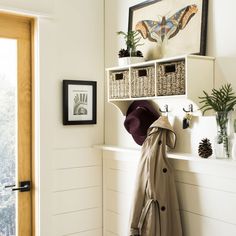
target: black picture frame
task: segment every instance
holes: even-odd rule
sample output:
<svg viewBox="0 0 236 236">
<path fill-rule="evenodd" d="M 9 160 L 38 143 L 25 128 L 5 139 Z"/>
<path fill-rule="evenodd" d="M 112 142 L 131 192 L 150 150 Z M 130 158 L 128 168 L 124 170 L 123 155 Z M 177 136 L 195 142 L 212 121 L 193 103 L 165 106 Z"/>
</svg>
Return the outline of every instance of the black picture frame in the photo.
<svg viewBox="0 0 236 236">
<path fill-rule="evenodd" d="M 70 80 L 63 80 L 63 125 L 81 125 L 96 124 L 97 120 L 97 81 Z"/>
<path fill-rule="evenodd" d="M 207 31 L 208 11 L 208 0 L 196 0 L 196 2 L 200 2 L 202 6 L 201 11 L 201 17 L 199 17 L 201 20 L 201 22 L 199 22 L 200 32 L 199 47 L 197 51 L 188 53 L 181 53 L 180 51 L 180 55 L 185 54 L 205 55 L 206 55 L 206 49 L 207 35 Z M 149 6 L 153 6 L 158 7 L 158 3 L 159 4 L 163 1 L 169 1 L 167 0 L 148 0 L 141 3 L 130 7 L 129 10 L 128 28 L 128 32 L 130 30 L 134 30 L 133 25 L 133 18 L 135 11 L 136 11 Z M 157 59 L 155 58 L 146 58 L 149 59 Z M 186 3 L 188 3 L 188 0 L 186 0 Z M 141 19 L 144 20 L 149 20 L 147 19 Z M 142 51 L 142 47 L 140 50 Z M 192 0 L 191 3 L 193 2 Z"/>
</svg>

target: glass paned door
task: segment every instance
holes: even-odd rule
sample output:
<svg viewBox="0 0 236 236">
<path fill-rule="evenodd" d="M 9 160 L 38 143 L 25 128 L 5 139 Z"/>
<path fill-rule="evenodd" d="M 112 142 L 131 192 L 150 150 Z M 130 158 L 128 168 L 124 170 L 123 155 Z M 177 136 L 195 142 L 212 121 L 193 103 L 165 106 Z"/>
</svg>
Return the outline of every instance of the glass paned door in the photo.
<svg viewBox="0 0 236 236">
<path fill-rule="evenodd" d="M 0 38 L 0 236 L 16 236 L 16 213 L 17 195 L 13 193 L 10 188 L 6 190 L 5 186 L 9 186 L 16 182 L 17 150 L 17 40 Z"/>
<path fill-rule="evenodd" d="M 31 86 L 32 76 L 31 62 L 32 58 L 31 49 L 31 19 L 14 15 L 0 13 L 0 236 L 33 236 L 32 225 L 32 199 L 31 195 L 32 171 L 31 163 L 32 153 L 32 98 Z"/>
</svg>

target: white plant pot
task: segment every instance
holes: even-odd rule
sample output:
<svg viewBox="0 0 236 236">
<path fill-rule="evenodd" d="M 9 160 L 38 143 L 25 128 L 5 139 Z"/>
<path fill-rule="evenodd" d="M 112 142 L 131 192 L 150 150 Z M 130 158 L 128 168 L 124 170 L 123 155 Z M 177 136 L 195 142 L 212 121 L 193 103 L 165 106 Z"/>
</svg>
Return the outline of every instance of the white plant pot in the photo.
<svg viewBox="0 0 236 236">
<path fill-rule="evenodd" d="M 126 66 L 126 65 L 138 63 L 143 62 L 145 61 L 143 57 L 121 57 L 123 58 L 118 58 L 118 62 L 119 66 Z"/>
</svg>

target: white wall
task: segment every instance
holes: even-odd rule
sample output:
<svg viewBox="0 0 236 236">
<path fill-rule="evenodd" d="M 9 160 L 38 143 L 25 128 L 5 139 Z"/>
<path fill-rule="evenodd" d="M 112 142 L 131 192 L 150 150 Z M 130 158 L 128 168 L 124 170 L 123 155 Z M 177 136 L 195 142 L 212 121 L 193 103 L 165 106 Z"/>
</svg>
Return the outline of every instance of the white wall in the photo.
<svg viewBox="0 0 236 236">
<path fill-rule="evenodd" d="M 104 64 L 103 23 L 103 0 L 98 1 L 56 0 L 54 6 L 52 20 L 43 19 L 39 21 L 40 29 L 40 89 L 41 101 L 40 105 L 41 113 L 41 158 L 40 162 L 41 170 L 41 231 L 40 235 L 45 236 L 53 236 L 77 233 L 76 235 L 100 235 L 102 226 L 101 197 L 102 176 L 101 173 L 101 154 L 97 152 L 92 151 L 91 147 L 95 144 L 103 142 L 103 95 Z M 62 79 L 73 79 L 92 80 L 97 81 L 97 85 L 98 89 L 97 94 L 97 125 L 71 126 L 62 126 Z M 83 219 L 88 219 L 85 225 Z"/>
<path fill-rule="evenodd" d="M 236 169 L 234 161 L 229 161 L 227 167 L 221 162 L 216 163 L 212 160 L 199 163 L 193 160 L 189 161 L 172 161 L 176 170 L 176 178 L 182 216 L 183 226 L 185 235 L 189 236 L 230 235 L 235 235 L 236 229 L 236 225 L 234 221 L 235 216 L 230 209 L 235 208 L 234 203 L 236 199 L 235 192 L 233 188 L 235 180 L 234 174 Z M 104 235 L 124 235 L 125 230 L 124 225 L 126 226 L 129 212 L 130 198 L 132 194 L 132 182 L 134 177 L 133 173 L 138 154 L 119 152 L 108 152 L 104 151 Z M 224 1 L 219 0 L 209 1 L 207 46 L 207 55 L 216 57 L 215 75 L 216 81 L 215 85 L 218 87 L 223 83 L 230 82 L 236 92 L 235 68 L 236 62 L 236 32 L 234 29 L 229 32 L 230 27 L 227 26 L 229 22 L 234 22 L 236 2 L 232 0 Z M 105 66 L 110 67 L 117 66 L 117 62 L 118 58 L 117 54 L 120 48 L 124 46 L 121 38 L 117 37 L 116 32 L 120 30 L 126 31 L 128 23 L 128 11 L 129 7 L 144 1 L 140 0 L 105 0 Z M 196 155 L 199 141 L 204 137 L 210 138 L 212 142 L 216 133 L 215 119 L 213 116 L 207 117 L 197 117 L 193 119 L 192 128 L 187 130 L 181 129 L 183 115 L 177 114 L 172 114 L 169 116 L 176 116 L 177 122 L 174 127 L 177 132 L 177 136 L 178 142 L 175 151 L 181 152 L 185 152 Z M 105 102 L 105 144 L 130 148 L 136 148 L 137 146 L 125 129 L 123 124 L 125 117 L 112 105 Z M 224 203 L 224 207 L 218 207 L 222 202 Z M 112 196 L 112 200 L 109 200 L 109 196 Z"/>
<path fill-rule="evenodd" d="M 207 52 L 208 54 L 216 57 L 216 69 L 217 87 L 222 81 L 224 82 L 226 81 L 232 83 L 234 90 L 236 90 L 235 72 L 236 54 L 236 48 L 235 44 L 236 36 L 236 31 L 232 29 L 231 33 L 228 33 L 228 27 L 225 27 L 226 23 L 234 20 L 234 9 L 236 6 L 236 2 L 233 0 L 227 0 L 225 5 L 221 0 L 215 0 L 213 1 L 209 1 L 209 13 L 208 22 L 209 20 L 208 31 Z M 220 13 L 221 17 L 218 17 Z"/>
<path fill-rule="evenodd" d="M 236 36 L 236 32 L 227 33 L 228 28 L 224 26 L 234 20 L 233 8 L 236 7 L 236 2 L 232 0 L 228 0 L 226 4 L 219 0 L 215 0 L 213 1 L 209 1 L 208 24 L 207 47 L 207 55 L 216 57 L 216 66 L 215 71 L 216 83 L 216 87 L 220 86 L 223 83 L 228 82 L 232 83 L 234 90 L 236 91 L 235 71 L 234 66 L 236 62 L 236 48 L 235 44 Z M 129 7 L 144 1 L 134 0 L 128 0 L 130 1 L 120 0 L 114 1 L 105 1 L 105 66 L 110 67 L 117 66 L 118 62 L 117 63 L 118 58 L 117 54 L 120 48 L 124 47 L 122 38 L 117 36 L 116 32 L 120 30 L 126 31 L 128 27 L 128 11 Z M 198 144 L 202 138 L 207 137 L 213 142 L 216 128 L 214 117 L 202 117 L 193 119 L 191 130 L 182 130 L 182 121 L 184 114 L 170 114 L 170 116 L 176 116 L 177 121 L 174 125 L 175 130 L 178 130 L 178 138 L 176 150 L 179 152 L 188 152 L 197 155 L 197 148 Z M 135 147 L 137 146 L 123 127 L 124 118 L 120 113 L 113 105 L 106 103 L 105 106 L 105 117 L 106 121 L 105 126 L 105 142 L 108 144 L 126 147 Z M 181 145 L 184 143 L 188 143 L 190 145 Z M 115 126 L 114 124 L 119 124 Z"/>
<path fill-rule="evenodd" d="M 80 236 L 101 235 L 102 227 L 102 177 L 101 154 L 91 148 L 94 144 L 103 143 L 103 106 L 104 54 L 104 7 L 103 0 L 89 0 L 85 1 L 79 0 L 35 0 L 31 1 L 0 1 L 0 9 L 11 10 L 16 9 L 21 12 L 34 12 L 38 15 L 45 15 L 50 17 L 40 17 L 38 22 L 39 36 L 39 77 L 37 83 L 37 89 L 39 89 L 38 112 L 41 117 L 37 117 L 39 129 L 37 138 L 40 142 L 38 159 L 36 161 L 39 166 L 39 184 L 36 191 L 40 190 L 39 201 L 39 219 L 36 223 L 40 230 L 40 236 L 78 235 Z M 62 79 L 83 80 L 90 80 L 97 81 L 97 124 L 80 126 L 62 126 Z"/>
<path fill-rule="evenodd" d="M 105 0 L 105 66 L 106 68 L 118 65 L 118 52 L 122 46 L 124 47 L 123 41 L 117 36 L 116 32 L 121 30 L 126 31 L 128 28 L 128 10 L 130 6 L 140 3 L 143 0 L 128 0 L 130 1 L 122 0 L 116 0 L 108 1 L 110 0 Z M 136 146 L 125 130 L 123 124 L 124 118 L 118 110 L 112 105 L 105 102 L 105 143 L 108 144 L 128 147 L 132 146 Z"/>
</svg>

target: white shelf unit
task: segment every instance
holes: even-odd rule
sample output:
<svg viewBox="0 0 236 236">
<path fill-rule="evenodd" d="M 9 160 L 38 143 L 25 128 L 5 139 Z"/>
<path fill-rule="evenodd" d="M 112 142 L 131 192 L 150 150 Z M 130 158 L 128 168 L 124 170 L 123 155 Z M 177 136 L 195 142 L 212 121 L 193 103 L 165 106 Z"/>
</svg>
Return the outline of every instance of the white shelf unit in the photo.
<svg viewBox="0 0 236 236">
<path fill-rule="evenodd" d="M 115 67 L 106 69 L 107 75 L 108 102 L 112 103 L 114 105 L 119 108 L 123 115 L 125 115 L 128 108 L 131 103 L 136 100 L 157 100 L 158 104 L 158 100 L 169 99 L 187 99 L 192 101 L 195 107 L 199 108 L 199 96 L 203 95 L 203 90 L 209 93 L 214 86 L 214 68 L 215 58 L 211 57 L 194 55 L 183 55 L 181 56 L 156 60 L 119 67 Z M 157 96 L 158 71 L 159 66 L 165 63 L 169 64 L 170 63 L 178 62 L 180 61 L 184 61 L 184 70 L 185 90 L 183 94 L 179 95 Z M 131 74 L 133 69 L 143 68 L 151 66 L 154 68 L 154 76 L 155 92 L 154 96 L 148 96 L 132 97 Z M 128 88 L 129 92 L 127 97 L 123 98 L 112 98 L 110 95 L 110 77 L 112 73 L 118 73 L 123 71 L 127 71 L 128 77 Z"/>
</svg>

